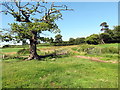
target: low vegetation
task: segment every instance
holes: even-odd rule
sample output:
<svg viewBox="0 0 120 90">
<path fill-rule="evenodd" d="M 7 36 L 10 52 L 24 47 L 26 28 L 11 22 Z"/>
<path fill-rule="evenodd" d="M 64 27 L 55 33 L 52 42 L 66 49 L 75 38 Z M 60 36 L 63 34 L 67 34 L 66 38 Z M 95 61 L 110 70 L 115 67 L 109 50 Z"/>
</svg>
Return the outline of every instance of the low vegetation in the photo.
<svg viewBox="0 0 120 90">
<path fill-rule="evenodd" d="M 118 86 L 118 65 L 117 61 L 118 55 L 118 50 L 117 48 L 118 44 L 114 44 L 94 45 L 89 45 L 86 44 L 82 45 L 62 46 L 56 46 L 58 47 L 52 46 L 48 46 L 46 47 L 44 46 L 36 51 L 43 56 L 46 55 L 55 53 L 59 55 L 54 57 L 49 56 L 41 60 L 37 60 L 25 61 L 25 59 L 28 55 L 28 49 L 26 48 L 18 48 L 10 50 L 10 48 L 3 48 L 3 52 L 1 54 L 6 56 L 3 60 L 3 78 L 2 76 L 3 82 L 3 88 L 117 88 Z M 102 61 L 115 61 L 115 63 L 107 62 L 109 63 L 99 62 L 93 61 L 88 58 L 77 57 L 77 56 L 94 57 L 95 57 Z M 8 54 L 15 52 L 16 52 L 16 54 Z M 97 53 L 99 52 L 100 49 L 102 53 Z M 112 52 L 110 51 L 112 48 Z M 93 51 L 92 52 L 92 53 L 89 52 Z"/>
</svg>

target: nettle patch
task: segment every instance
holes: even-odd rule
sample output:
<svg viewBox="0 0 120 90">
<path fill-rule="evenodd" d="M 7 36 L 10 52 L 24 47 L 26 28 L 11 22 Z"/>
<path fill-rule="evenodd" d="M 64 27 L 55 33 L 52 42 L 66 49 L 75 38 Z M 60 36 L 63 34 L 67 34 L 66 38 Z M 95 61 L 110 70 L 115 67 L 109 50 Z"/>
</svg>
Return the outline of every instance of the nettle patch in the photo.
<svg viewBox="0 0 120 90">
<path fill-rule="evenodd" d="M 72 48 L 72 50 L 80 52 L 85 52 L 87 54 L 104 54 L 108 53 L 113 54 L 118 54 L 119 52 L 118 48 L 116 47 L 99 47 L 92 45 L 80 45 L 80 47 L 76 47 Z"/>
</svg>

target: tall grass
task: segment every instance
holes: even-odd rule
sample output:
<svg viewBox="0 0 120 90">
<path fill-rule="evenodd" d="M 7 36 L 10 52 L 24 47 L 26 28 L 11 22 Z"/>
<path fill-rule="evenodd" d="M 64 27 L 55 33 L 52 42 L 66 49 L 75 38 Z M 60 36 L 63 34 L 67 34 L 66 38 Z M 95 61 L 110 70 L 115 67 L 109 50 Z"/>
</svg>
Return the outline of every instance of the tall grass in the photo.
<svg viewBox="0 0 120 90">
<path fill-rule="evenodd" d="M 80 45 L 79 48 L 77 47 L 72 48 L 72 49 L 77 51 L 80 52 L 85 52 L 87 54 L 104 54 L 108 53 L 113 54 L 118 54 L 119 52 L 119 51 L 118 47 L 97 47 L 99 46 L 84 44 L 86 45 Z"/>
</svg>

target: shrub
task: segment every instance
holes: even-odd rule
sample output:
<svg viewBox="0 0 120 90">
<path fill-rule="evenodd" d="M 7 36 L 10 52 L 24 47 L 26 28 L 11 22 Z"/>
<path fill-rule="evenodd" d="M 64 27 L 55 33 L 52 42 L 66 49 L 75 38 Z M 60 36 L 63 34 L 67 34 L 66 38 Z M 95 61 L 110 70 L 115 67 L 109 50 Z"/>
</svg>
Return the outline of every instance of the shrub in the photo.
<svg viewBox="0 0 120 90">
<path fill-rule="evenodd" d="M 94 44 L 95 45 L 99 44 L 99 35 L 97 34 L 93 34 L 91 35 L 87 37 L 86 37 L 85 41 L 89 44 Z"/>
<path fill-rule="evenodd" d="M 5 45 L 1 48 L 5 48 L 10 47 L 10 45 Z"/>
<path fill-rule="evenodd" d="M 81 45 L 80 47 L 77 51 L 81 52 L 85 52 L 90 53 L 88 52 L 94 48 L 94 46 L 89 45 L 85 44 L 87 45 Z"/>
<path fill-rule="evenodd" d="M 118 48 L 114 47 L 104 47 L 103 49 L 102 47 L 102 51 L 101 49 L 102 53 L 110 53 L 115 54 L 116 53 L 117 55 L 119 51 Z"/>
<path fill-rule="evenodd" d="M 100 47 L 95 47 L 89 51 L 90 53 L 88 54 L 102 54 L 101 49 Z"/>
</svg>

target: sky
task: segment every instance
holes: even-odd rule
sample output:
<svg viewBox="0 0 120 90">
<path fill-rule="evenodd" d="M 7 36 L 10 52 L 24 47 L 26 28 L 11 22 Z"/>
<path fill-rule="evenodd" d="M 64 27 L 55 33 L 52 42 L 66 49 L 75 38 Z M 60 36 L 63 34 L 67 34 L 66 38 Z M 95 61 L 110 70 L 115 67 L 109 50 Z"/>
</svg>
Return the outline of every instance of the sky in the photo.
<svg viewBox="0 0 120 90">
<path fill-rule="evenodd" d="M 104 3 L 100 2 L 76 2 L 74 3 L 66 3 L 66 5 L 68 4 L 69 7 L 75 10 L 73 11 L 64 12 L 63 17 L 64 20 L 63 21 L 59 21 L 58 24 L 58 25 L 61 30 L 61 34 L 62 34 L 64 39 L 67 40 L 71 37 L 75 38 L 80 37 L 85 37 L 95 33 L 96 34 L 100 33 L 100 28 L 101 30 L 100 24 L 103 22 L 107 22 L 111 29 L 114 27 L 112 26 L 118 25 L 118 3 L 114 2 L 102 2 Z"/>
<path fill-rule="evenodd" d="M 100 28 L 101 30 L 100 24 L 103 22 L 107 22 L 109 26 L 110 29 L 114 28 L 112 27 L 118 25 L 118 2 L 56 2 L 56 4 L 64 4 L 68 6 L 68 8 L 73 9 L 75 10 L 71 11 L 64 11 L 62 12 L 63 16 L 63 20 L 59 20 L 56 22 L 59 27 L 60 28 L 62 37 L 64 41 L 70 40 L 68 39 L 71 38 L 86 37 L 92 34 L 97 34 L 101 33 Z M 9 28 L 8 23 L 10 23 L 14 22 L 14 18 L 12 16 L 8 15 L 9 16 L 2 15 L 2 26 L 1 24 L 0 27 L 1 29 L 1 25 L 3 29 L 4 28 Z M 57 34 L 46 33 L 47 35 L 47 37 L 53 37 Z"/>
</svg>

